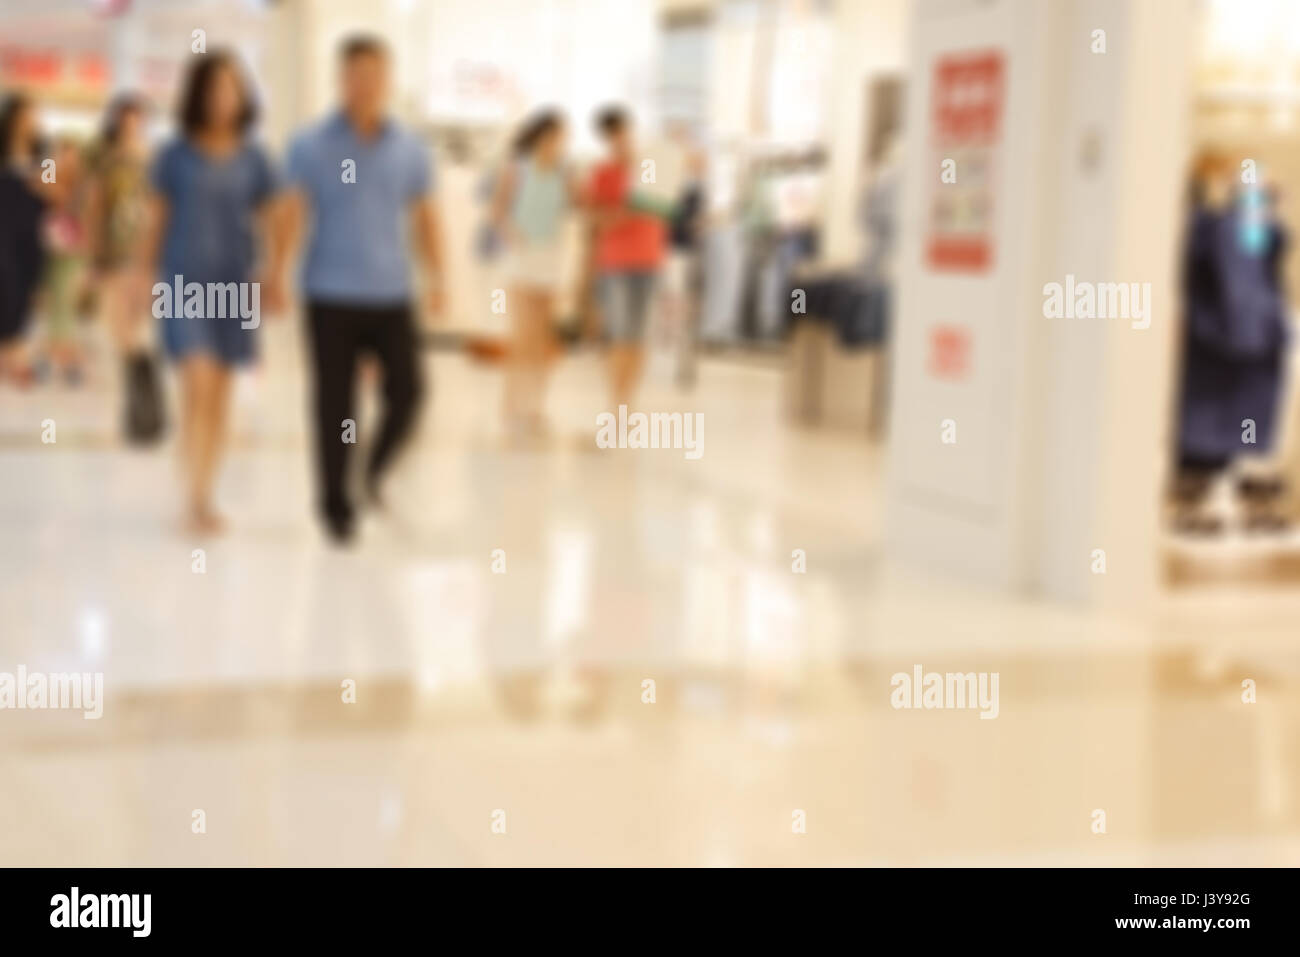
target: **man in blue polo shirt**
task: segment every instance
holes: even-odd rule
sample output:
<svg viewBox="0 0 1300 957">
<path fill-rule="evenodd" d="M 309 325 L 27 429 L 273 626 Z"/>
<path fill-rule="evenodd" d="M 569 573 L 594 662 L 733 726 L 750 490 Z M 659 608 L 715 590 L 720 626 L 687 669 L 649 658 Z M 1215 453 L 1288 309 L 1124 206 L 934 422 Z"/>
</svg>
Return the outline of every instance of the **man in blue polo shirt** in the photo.
<svg viewBox="0 0 1300 957">
<path fill-rule="evenodd" d="M 346 39 L 340 47 L 341 110 L 301 133 L 292 143 L 288 157 L 289 215 L 295 224 L 308 220 L 303 276 L 313 375 L 320 505 L 328 532 L 339 542 L 352 538 L 356 516 L 347 480 L 350 419 L 355 422 L 355 382 L 359 357 L 372 354 L 382 367 L 383 416 L 372 442 L 365 474 L 365 494 L 379 501 L 380 480 L 414 425 L 422 391 L 411 290 L 409 234 L 417 241 L 430 277 L 429 310 L 441 310 L 441 262 L 435 209 L 429 199 L 432 183 L 430 163 L 423 144 L 386 114 L 390 59 L 383 42 L 366 35 Z"/>
</svg>

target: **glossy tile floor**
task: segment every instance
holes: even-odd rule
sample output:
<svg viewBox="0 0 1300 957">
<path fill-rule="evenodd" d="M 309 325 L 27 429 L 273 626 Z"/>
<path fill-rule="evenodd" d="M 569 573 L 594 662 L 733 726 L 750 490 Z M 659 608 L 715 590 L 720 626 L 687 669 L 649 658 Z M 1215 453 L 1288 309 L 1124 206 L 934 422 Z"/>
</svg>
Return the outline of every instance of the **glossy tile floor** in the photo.
<svg viewBox="0 0 1300 957">
<path fill-rule="evenodd" d="M 295 329 L 268 327 L 266 365 L 242 384 L 222 499 L 233 526 L 224 539 L 197 543 L 177 531 L 171 451 L 129 452 L 116 440 L 116 392 L 107 364 L 84 390 L 0 391 L 0 671 L 103 671 L 107 703 L 99 722 L 68 711 L 0 710 L 0 864 L 619 864 L 1300 864 L 1300 674 L 1295 590 L 1195 588 L 1166 599 L 1146 620 L 1099 619 L 1080 610 L 975 591 L 884 560 L 877 536 L 882 453 L 854 436 L 789 429 L 780 419 L 780 372 L 769 363 L 705 360 L 698 390 L 688 396 L 651 381 L 643 406 L 705 412 L 705 455 L 693 462 L 677 450 L 602 452 L 593 447 L 594 413 L 604 408 L 599 363 L 586 353 L 560 364 L 551 395 L 555 437 L 541 450 L 513 450 L 498 432 L 499 373 L 446 353 L 428 358 L 434 396 L 395 491 L 400 518 L 368 523 L 359 547 L 342 553 L 323 544 L 313 524 Z M 986 722 L 971 710 L 893 710 L 890 674 L 926 670 L 999 672 L 1000 717 Z M 1258 704 L 1240 702 L 1243 677 L 1258 682 Z M 39 442 L 45 418 L 57 421 L 57 443 Z M 806 552 L 807 573 L 791 573 L 791 550 Z M 1106 834 L 1093 833 L 1094 809 L 1106 811 Z M 191 570 L 197 547 L 205 548 L 206 573 Z"/>
</svg>

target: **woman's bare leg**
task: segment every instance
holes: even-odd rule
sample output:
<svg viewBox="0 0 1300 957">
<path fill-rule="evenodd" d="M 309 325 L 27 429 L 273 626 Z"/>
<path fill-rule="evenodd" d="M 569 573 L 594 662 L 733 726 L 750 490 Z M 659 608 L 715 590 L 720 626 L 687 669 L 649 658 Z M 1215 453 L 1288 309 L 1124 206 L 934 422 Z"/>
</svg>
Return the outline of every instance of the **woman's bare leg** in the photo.
<svg viewBox="0 0 1300 957">
<path fill-rule="evenodd" d="M 136 313 L 130 300 L 130 279 L 126 269 L 118 269 L 106 274 L 101 289 L 101 319 L 104 323 L 119 355 L 128 357 L 140 349 L 142 317 Z"/>
<path fill-rule="evenodd" d="M 525 403 L 525 381 L 528 317 L 531 301 L 526 290 L 515 285 L 509 289 L 511 338 L 505 373 L 504 411 L 507 429 L 515 429 L 526 416 Z"/>
<path fill-rule="evenodd" d="M 223 525 L 213 505 L 213 492 L 225 435 L 230 392 L 231 372 L 222 363 L 208 356 L 193 356 L 182 363 L 182 456 L 186 482 L 188 518 L 195 530 L 202 532 L 219 532 Z"/>
<path fill-rule="evenodd" d="M 528 343 L 527 386 L 528 405 L 527 410 L 528 417 L 534 428 L 539 430 L 544 427 L 546 383 L 552 350 L 552 319 L 553 297 L 549 291 L 533 289 L 530 293 L 531 300 L 527 332 Z"/>
<path fill-rule="evenodd" d="M 619 342 L 612 345 L 609 356 L 609 363 L 611 387 L 611 397 L 616 408 L 623 404 L 631 405 L 638 384 L 640 380 L 644 357 L 644 349 L 640 343 Z"/>
<path fill-rule="evenodd" d="M 551 358 L 551 313 L 553 298 L 550 292 L 524 287 L 512 290 L 512 345 L 507 367 L 506 400 L 505 407 L 507 423 L 513 427 L 527 426 L 536 430 L 543 422 L 545 383 L 548 365 Z"/>
</svg>

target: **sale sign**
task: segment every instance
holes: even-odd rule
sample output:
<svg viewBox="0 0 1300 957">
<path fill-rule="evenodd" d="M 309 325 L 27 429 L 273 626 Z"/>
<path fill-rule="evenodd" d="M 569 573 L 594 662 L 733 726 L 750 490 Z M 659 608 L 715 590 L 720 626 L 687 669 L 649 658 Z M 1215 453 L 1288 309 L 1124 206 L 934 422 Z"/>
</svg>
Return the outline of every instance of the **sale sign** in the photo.
<svg viewBox="0 0 1300 957">
<path fill-rule="evenodd" d="M 944 55 L 935 63 L 931 95 L 930 122 L 935 175 L 939 178 L 930 205 L 926 252 L 930 266 L 945 271 L 983 272 L 991 266 L 994 254 L 993 220 L 995 163 L 1001 132 L 1005 87 L 1004 56 L 999 50 Z"/>
</svg>

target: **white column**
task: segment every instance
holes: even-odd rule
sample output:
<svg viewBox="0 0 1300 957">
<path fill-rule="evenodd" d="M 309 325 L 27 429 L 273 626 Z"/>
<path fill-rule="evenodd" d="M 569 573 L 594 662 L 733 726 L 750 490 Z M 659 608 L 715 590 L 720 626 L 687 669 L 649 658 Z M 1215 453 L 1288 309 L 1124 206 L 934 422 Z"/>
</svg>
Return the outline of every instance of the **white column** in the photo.
<svg viewBox="0 0 1300 957">
<path fill-rule="evenodd" d="M 894 347 L 894 394 L 888 536 L 892 553 L 1008 588 L 1085 601 L 1142 602 L 1155 588 L 1157 513 L 1166 454 L 1177 299 L 1175 281 L 1188 134 L 1191 5 L 1183 2 L 917 0 L 908 77 L 908 163 Z M 960 52 L 999 51 L 1005 78 L 1000 131 L 988 156 L 994 172 L 982 199 L 990 203 L 987 266 L 965 272 L 933 265 L 929 252 L 934 230 L 931 205 L 942 190 L 931 97 L 936 63 Z M 1043 287 L 1069 275 L 1092 283 L 1150 283 L 1152 315 L 1145 330 L 1122 318 L 1045 319 Z M 1092 573 L 1092 549 L 1105 549 L 1106 574 Z M 957 443 L 942 444 L 941 421 L 955 422 Z M 1099 52 L 1094 30 L 1105 30 L 1105 52 Z"/>
</svg>

